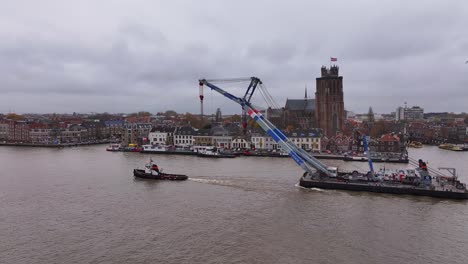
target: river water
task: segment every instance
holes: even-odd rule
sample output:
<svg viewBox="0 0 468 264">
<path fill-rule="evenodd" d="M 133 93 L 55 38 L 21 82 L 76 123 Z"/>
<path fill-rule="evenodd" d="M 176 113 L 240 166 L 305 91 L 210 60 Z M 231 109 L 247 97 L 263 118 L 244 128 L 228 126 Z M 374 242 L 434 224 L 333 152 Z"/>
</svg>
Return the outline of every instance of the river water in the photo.
<svg viewBox="0 0 468 264">
<path fill-rule="evenodd" d="M 133 179 L 132 170 L 148 161 L 149 155 L 137 153 L 105 152 L 105 145 L 57 149 L 0 147 L 0 263 L 393 263 L 468 263 L 468 202 L 447 200 L 425 197 L 400 196 L 327 190 L 308 190 L 295 186 L 302 172 L 290 158 L 241 157 L 233 159 L 209 159 L 190 156 L 152 156 L 168 172 L 188 174 L 192 179 L 182 182 L 170 182 Z M 421 149 L 410 149 L 410 157 L 427 160 L 430 167 L 457 167 L 463 182 L 468 182 L 468 152 L 458 153 L 425 146 Z M 342 170 L 367 169 L 366 163 L 325 160 L 325 164 L 338 166 Z M 402 166 L 386 164 L 386 168 Z M 377 169 L 384 164 L 376 164 Z"/>
</svg>

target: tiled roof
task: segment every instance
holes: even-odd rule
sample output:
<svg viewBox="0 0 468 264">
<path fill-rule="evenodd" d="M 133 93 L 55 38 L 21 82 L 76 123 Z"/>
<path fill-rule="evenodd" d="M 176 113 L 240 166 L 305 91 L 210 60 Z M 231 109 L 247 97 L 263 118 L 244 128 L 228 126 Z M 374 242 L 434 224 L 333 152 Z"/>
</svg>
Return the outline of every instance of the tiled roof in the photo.
<svg viewBox="0 0 468 264">
<path fill-rule="evenodd" d="M 286 109 L 294 111 L 303 111 L 310 112 L 315 111 L 315 99 L 287 99 L 285 107 Z"/>
</svg>

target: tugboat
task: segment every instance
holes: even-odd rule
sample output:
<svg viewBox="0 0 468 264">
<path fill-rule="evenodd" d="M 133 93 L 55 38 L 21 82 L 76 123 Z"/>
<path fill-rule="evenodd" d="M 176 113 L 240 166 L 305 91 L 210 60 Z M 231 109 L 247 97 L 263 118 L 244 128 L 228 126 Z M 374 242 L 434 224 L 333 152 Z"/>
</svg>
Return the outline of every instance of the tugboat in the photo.
<svg viewBox="0 0 468 264">
<path fill-rule="evenodd" d="M 151 158 L 149 163 L 145 164 L 145 169 L 134 169 L 133 173 L 135 177 L 148 179 L 163 180 L 171 180 L 178 181 L 187 180 L 189 176 L 178 174 L 163 173 L 161 168 L 161 170 L 160 170 L 156 163 L 155 164 Z"/>
</svg>

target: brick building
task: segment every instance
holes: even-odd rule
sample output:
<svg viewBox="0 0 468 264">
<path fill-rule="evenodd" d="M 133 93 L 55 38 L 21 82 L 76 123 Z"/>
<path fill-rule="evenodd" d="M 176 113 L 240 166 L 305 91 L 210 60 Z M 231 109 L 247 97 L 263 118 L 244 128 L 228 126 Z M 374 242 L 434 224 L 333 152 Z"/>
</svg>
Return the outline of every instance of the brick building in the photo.
<svg viewBox="0 0 468 264">
<path fill-rule="evenodd" d="M 317 126 L 322 129 L 324 135 L 331 136 L 342 130 L 345 118 L 343 88 L 343 77 L 339 75 L 339 70 L 338 66 L 331 66 L 329 70 L 324 65 L 321 69 L 321 77 L 316 78 L 315 110 L 315 117 Z"/>
</svg>

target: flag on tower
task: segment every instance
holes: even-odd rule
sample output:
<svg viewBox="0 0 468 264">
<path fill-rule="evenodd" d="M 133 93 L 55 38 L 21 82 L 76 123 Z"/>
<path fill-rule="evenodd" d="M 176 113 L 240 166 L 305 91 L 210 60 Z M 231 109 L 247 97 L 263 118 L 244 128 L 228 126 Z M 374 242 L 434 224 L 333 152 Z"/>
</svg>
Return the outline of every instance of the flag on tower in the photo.
<svg viewBox="0 0 468 264">
<path fill-rule="evenodd" d="M 332 62 L 336 62 L 337 60 L 338 59 L 334 57 L 330 57 L 330 59 Z"/>
</svg>

